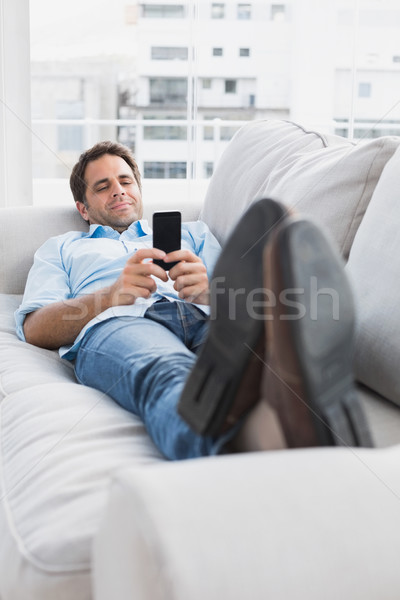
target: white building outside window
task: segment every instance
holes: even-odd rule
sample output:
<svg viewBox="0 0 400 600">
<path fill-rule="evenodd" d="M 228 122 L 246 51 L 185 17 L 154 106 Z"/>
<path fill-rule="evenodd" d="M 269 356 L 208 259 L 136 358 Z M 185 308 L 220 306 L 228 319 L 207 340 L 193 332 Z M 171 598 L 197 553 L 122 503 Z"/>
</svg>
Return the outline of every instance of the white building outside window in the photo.
<svg viewBox="0 0 400 600">
<path fill-rule="evenodd" d="M 32 202 L 31 185 L 33 174 L 35 202 L 45 202 L 44 186 L 50 199 L 66 197 L 53 192 L 59 182 L 66 187 L 70 171 L 80 152 L 101 139 L 116 139 L 132 147 L 145 178 L 176 178 L 183 185 L 182 175 L 204 187 L 231 136 L 245 121 L 272 118 L 292 119 L 306 126 L 361 138 L 400 132 L 400 109 L 397 96 L 400 80 L 398 30 L 400 23 L 400 4 L 394 0 L 319 0 L 288 0 L 282 3 L 225 1 L 212 3 L 196 0 L 139 2 L 135 0 L 70 0 L 67 4 L 46 0 L 0 0 L 2 41 L 0 45 L 0 76 L 1 94 L 0 115 L 0 170 L 1 202 L 24 203 Z M 10 183 L 17 181 L 21 191 L 10 197 Z M 15 172 L 22 159 L 27 174 L 25 178 Z"/>
</svg>

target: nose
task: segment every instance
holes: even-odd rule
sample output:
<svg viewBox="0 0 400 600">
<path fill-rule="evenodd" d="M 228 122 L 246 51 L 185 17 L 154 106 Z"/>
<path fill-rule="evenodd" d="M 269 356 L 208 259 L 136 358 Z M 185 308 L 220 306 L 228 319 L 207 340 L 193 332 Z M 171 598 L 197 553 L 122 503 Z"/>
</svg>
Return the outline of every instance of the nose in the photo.
<svg viewBox="0 0 400 600">
<path fill-rule="evenodd" d="M 116 197 L 121 195 L 125 195 L 125 193 L 124 189 L 121 185 L 119 181 L 118 180 L 114 182 L 114 183 L 112 191 L 112 197 Z"/>
</svg>

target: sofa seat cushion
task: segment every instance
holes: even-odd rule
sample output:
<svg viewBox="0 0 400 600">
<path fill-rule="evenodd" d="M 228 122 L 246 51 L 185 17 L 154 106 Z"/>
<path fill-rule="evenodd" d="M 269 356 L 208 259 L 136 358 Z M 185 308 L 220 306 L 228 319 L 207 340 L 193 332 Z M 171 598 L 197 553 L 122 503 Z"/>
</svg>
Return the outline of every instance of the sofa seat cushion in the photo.
<svg viewBox="0 0 400 600">
<path fill-rule="evenodd" d="M 8 333 L 15 334 L 15 322 L 13 314 L 16 309 L 22 301 L 22 295 L 16 294 L 17 295 L 2 293 L 0 293 L 0 332 L 4 333 Z"/>
<path fill-rule="evenodd" d="M 0 333 L 0 360 L 2 363 L 0 377 L 0 401 L 6 396 L 20 390 L 28 390 L 33 386 L 43 383 L 60 382 L 76 382 L 73 368 L 71 364 L 66 361 L 61 360 L 57 352 L 41 349 L 25 343 L 18 340 L 14 334 L 8 334 Z"/>
<path fill-rule="evenodd" d="M 13 314 L 20 302 L 20 296 L 14 295 L 0 294 L 0 401 L 7 396 L 21 390 L 44 383 L 61 382 L 76 382 L 72 364 L 60 359 L 57 351 L 51 351 L 39 348 L 21 341 L 16 336 Z"/>
<path fill-rule="evenodd" d="M 163 460 L 148 436 L 141 421 L 120 407 L 107 396 L 93 389 L 77 384 L 71 363 L 60 359 L 57 352 L 43 350 L 18 340 L 14 330 L 13 313 L 21 297 L 2 294 L 0 300 L 0 597 L 22 600 L 87 599 L 91 597 L 91 544 L 107 499 L 111 477 L 122 467 L 155 463 Z"/>
<path fill-rule="evenodd" d="M 43 594 L 29 595 L 32 582 L 46 580 L 44 576 L 58 578 L 69 572 L 71 583 L 85 571 L 88 578 L 91 559 L 91 543 L 107 499 L 111 477 L 119 469 L 126 466 L 151 464 L 163 460 L 150 440 L 140 420 L 117 405 L 107 396 L 87 387 L 74 383 L 52 383 L 33 386 L 8 395 L 0 405 L 0 468 L 1 476 L 0 493 L 2 500 L 0 507 L 0 579 L 12 598 L 47 598 L 44 585 Z M 8 555 L 14 557 L 14 565 L 9 565 Z M 19 572 L 18 581 L 13 580 L 11 575 Z"/>
<path fill-rule="evenodd" d="M 251 122 L 239 130 L 221 157 L 209 186 L 201 216 L 222 243 L 247 207 L 257 198 L 268 197 L 278 200 L 299 212 L 313 217 L 329 231 L 344 257 L 347 257 L 355 235 L 385 164 L 394 153 L 400 142 L 400 138 L 389 136 L 359 143 L 353 143 L 335 135 L 324 135 L 311 131 L 307 131 L 294 123 L 272 120 Z"/>
<path fill-rule="evenodd" d="M 347 266 L 347 271 L 351 279 L 355 294 L 357 314 L 355 370 L 358 380 L 388 399 L 400 405 L 400 236 L 399 230 L 400 220 L 400 148 L 386 166 L 373 195 L 367 211 L 355 238 Z"/>
</svg>

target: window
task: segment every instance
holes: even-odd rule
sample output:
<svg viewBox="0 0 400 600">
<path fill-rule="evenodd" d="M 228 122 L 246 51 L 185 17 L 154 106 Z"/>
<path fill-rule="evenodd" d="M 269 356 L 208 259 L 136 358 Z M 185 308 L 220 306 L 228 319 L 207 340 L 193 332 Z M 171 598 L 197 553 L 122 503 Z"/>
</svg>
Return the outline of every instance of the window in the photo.
<svg viewBox="0 0 400 600">
<path fill-rule="evenodd" d="M 58 151 L 80 151 L 83 143 L 83 127 L 80 125 L 58 125 Z M 56 103 L 56 118 L 61 119 L 80 119 L 84 117 L 84 109 L 82 101 L 72 101 L 68 102 L 60 101 Z"/>
<path fill-rule="evenodd" d="M 214 139 L 214 129 L 212 126 L 208 126 L 206 124 L 203 128 L 203 139 L 206 141 L 210 141 Z"/>
<path fill-rule="evenodd" d="M 203 166 L 204 176 L 207 180 L 208 179 L 212 176 L 214 168 L 214 163 L 212 162 L 204 162 Z"/>
<path fill-rule="evenodd" d="M 250 49 L 248 48 L 240 48 L 239 51 L 239 56 L 242 57 L 249 57 L 250 55 Z"/>
<path fill-rule="evenodd" d="M 400 55 L 396 55 L 392 57 L 393 63 L 400 63 Z"/>
<path fill-rule="evenodd" d="M 213 48 L 212 54 L 214 55 L 212 56 L 223 56 L 223 48 L 215 47 L 217 48 Z"/>
<path fill-rule="evenodd" d="M 183 105 L 186 103 L 187 95 L 187 79 L 183 78 L 150 78 L 150 104 L 172 104 Z"/>
<path fill-rule="evenodd" d="M 187 129 L 185 126 L 169 125 L 160 126 L 152 125 L 154 126 L 144 125 L 143 130 L 143 139 L 148 140 L 186 140 L 187 136 Z"/>
<path fill-rule="evenodd" d="M 202 88 L 205 89 L 211 89 L 212 85 L 212 79 L 210 78 L 203 78 L 202 81 Z"/>
<path fill-rule="evenodd" d="M 251 18 L 251 5 L 247 3 L 248 4 L 238 4 L 237 9 L 237 18 L 241 20 L 250 20 Z"/>
<path fill-rule="evenodd" d="M 225 93 L 228 94 L 234 94 L 236 93 L 237 81 L 232 79 L 229 79 L 225 80 Z"/>
<path fill-rule="evenodd" d="M 181 179 L 186 178 L 186 162 L 144 162 L 144 171 L 143 169 L 144 178 L 151 179 Z"/>
<path fill-rule="evenodd" d="M 136 127 L 122 126 L 118 128 L 117 134 L 117 138 L 119 142 L 127 146 L 135 153 L 136 151 L 136 145 L 137 131 Z"/>
<path fill-rule="evenodd" d="M 221 135 L 220 133 L 221 140 L 223 140 L 227 142 L 231 140 L 233 136 L 233 135 L 237 132 L 238 128 L 233 126 L 231 127 L 222 127 L 221 130 Z"/>
<path fill-rule="evenodd" d="M 284 21 L 286 17 L 286 8 L 284 4 L 272 4 L 271 7 L 271 20 L 277 22 Z"/>
<path fill-rule="evenodd" d="M 152 60 L 188 60 L 188 47 L 173 47 L 155 46 L 151 47 L 151 56 Z"/>
<path fill-rule="evenodd" d="M 365 82 L 360 82 L 358 88 L 358 96 L 361 98 L 369 98 L 371 95 L 371 83 Z"/>
<path fill-rule="evenodd" d="M 225 4 L 223 3 L 212 3 L 211 8 L 211 18 L 214 19 L 223 19 L 225 16 Z"/>
<path fill-rule="evenodd" d="M 171 4 L 167 5 L 159 4 L 142 4 L 142 17 L 147 18 L 185 18 L 185 6 L 182 4 Z"/>
</svg>

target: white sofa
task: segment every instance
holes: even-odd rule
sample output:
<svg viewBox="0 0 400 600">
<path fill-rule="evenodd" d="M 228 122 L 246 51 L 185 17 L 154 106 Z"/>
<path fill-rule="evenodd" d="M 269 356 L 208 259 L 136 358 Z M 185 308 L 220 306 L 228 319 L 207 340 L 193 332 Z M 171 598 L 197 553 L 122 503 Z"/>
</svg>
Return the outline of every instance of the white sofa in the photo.
<svg viewBox="0 0 400 600">
<path fill-rule="evenodd" d="M 338 600 L 397 600 L 400 596 L 400 414 L 400 285 L 400 138 L 389 137 L 353 144 L 341 138 L 310 132 L 288 121 L 251 122 L 238 132 L 225 151 L 212 178 L 203 207 L 188 203 L 177 207 L 173 198 L 163 200 L 162 207 L 180 208 L 186 221 L 202 216 L 222 242 L 248 204 L 260 196 L 275 197 L 323 224 L 348 262 L 346 267 L 353 284 L 358 310 L 355 369 L 361 395 L 376 445 L 374 449 L 320 448 L 235 455 L 171 463 L 164 460 L 153 445 L 139 420 L 101 393 L 76 383 L 71 365 L 59 358 L 56 352 L 41 350 L 16 339 L 12 314 L 18 305 L 35 249 L 49 236 L 86 226 L 72 206 L 4 209 L 0 212 L 0 600 L 244 600 Z M 144 197 L 147 218 L 158 206 L 148 206 Z"/>
</svg>

